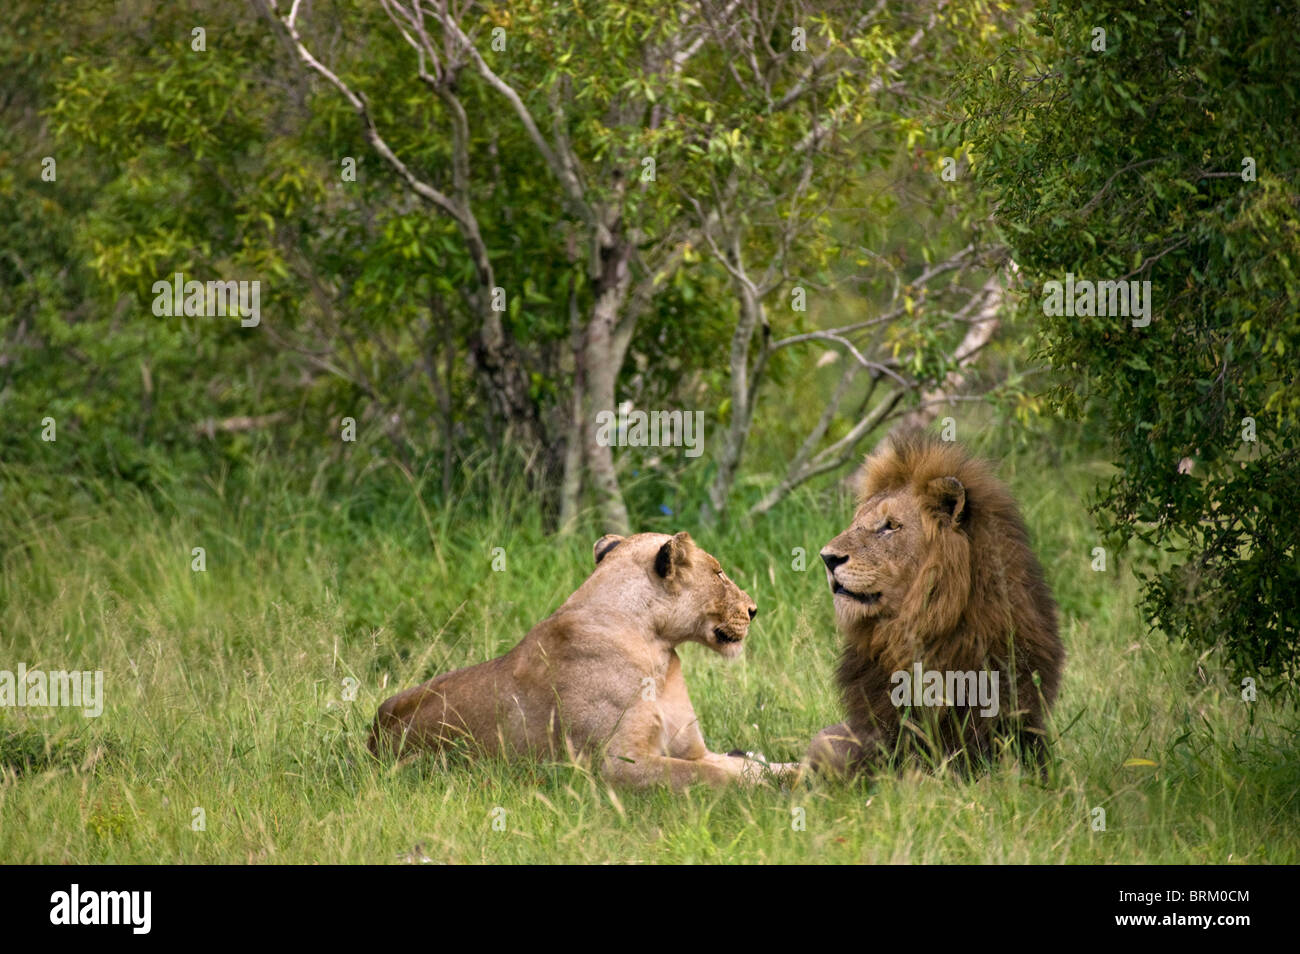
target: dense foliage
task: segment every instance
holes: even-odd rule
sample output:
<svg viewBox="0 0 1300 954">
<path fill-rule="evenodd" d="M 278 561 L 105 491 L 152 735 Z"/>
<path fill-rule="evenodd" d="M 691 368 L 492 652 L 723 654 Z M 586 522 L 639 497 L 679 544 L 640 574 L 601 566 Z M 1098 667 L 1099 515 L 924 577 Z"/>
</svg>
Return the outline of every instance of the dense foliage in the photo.
<svg viewBox="0 0 1300 954">
<path fill-rule="evenodd" d="M 1294 674 L 1300 642 L 1300 428 L 1300 137 L 1299 10 L 1293 5 L 1251 0 L 1238 4 L 1168 2 L 1052 4 L 1039 13 L 1033 29 L 971 83 L 967 134 L 975 141 L 977 175 L 999 203 L 999 220 L 1029 283 L 1025 307 L 1041 327 L 1041 346 L 1055 368 L 1058 405 L 1105 427 L 1119 468 L 1097 500 L 1104 528 L 1118 541 L 1142 540 L 1172 555 L 1144 566 L 1146 608 L 1152 623 L 1204 645 L 1223 645 L 1242 676 Z M 1049 306 L 1047 282 L 1063 282 L 1073 280 L 1151 282 L 1150 320 Z"/>
</svg>

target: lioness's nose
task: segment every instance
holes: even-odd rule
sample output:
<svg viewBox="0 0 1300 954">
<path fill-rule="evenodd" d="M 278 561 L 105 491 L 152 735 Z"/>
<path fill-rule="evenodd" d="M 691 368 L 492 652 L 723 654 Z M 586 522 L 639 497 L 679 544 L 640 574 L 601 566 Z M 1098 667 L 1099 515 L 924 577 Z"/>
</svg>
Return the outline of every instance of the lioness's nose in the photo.
<svg viewBox="0 0 1300 954">
<path fill-rule="evenodd" d="M 827 550 L 822 550 L 820 555 L 828 570 L 832 572 L 840 565 L 846 561 L 849 557 L 833 553 Z"/>
<path fill-rule="evenodd" d="M 757 613 L 757 606 L 750 606 L 748 610 L 749 619 L 752 621 L 755 617 Z"/>
</svg>

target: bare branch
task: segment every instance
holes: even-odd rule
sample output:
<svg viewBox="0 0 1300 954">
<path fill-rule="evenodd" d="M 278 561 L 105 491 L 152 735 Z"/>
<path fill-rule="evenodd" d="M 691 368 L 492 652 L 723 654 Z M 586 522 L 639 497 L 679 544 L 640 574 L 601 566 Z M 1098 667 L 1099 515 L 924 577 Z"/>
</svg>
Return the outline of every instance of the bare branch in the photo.
<svg viewBox="0 0 1300 954">
<path fill-rule="evenodd" d="M 1000 313 L 1004 297 L 1003 276 L 998 272 L 989 277 L 980 290 L 970 297 L 966 307 L 973 308 L 976 302 L 981 302 L 977 316 L 970 323 L 965 335 L 950 357 L 954 366 L 936 386 L 923 392 L 920 404 L 901 419 L 894 430 L 924 427 L 935 419 L 939 405 L 954 402 L 958 399 L 958 391 L 965 386 L 965 371 L 972 363 L 979 352 L 988 345 L 1001 324 Z"/>
<path fill-rule="evenodd" d="M 804 95 L 809 89 L 814 77 L 818 74 L 836 47 L 828 45 L 824 51 L 813 58 L 812 62 L 800 77 L 791 86 L 781 98 L 771 105 L 770 111 L 774 112 L 783 110 Z M 861 17 L 845 37 L 845 40 L 859 33 L 870 24 L 884 7 L 887 0 L 878 0 L 875 6 Z"/>
<path fill-rule="evenodd" d="M 871 413 L 860 420 L 851 431 L 833 445 L 820 453 L 796 472 L 788 473 L 778 486 L 774 488 L 749 510 L 750 516 L 758 516 L 768 512 L 798 486 L 819 475 L 836 469 L 846 463 L 855 455 L 862 440 L 881 425 L 894 411 L 906 392 L 901 389 L 892 392 L 878 403 Z"/>
<path fill-rule="evenodd" d="M 443 192 L 416 176 L 394 152 L 379 132 L 364 100 L 308 50 L 294 22 L 300 1 L 295 0 L 289 16 L 281 19 L 299 56 L 306 65 L 325 79 L 341 93 L 361 118 L 367 140 L 380 156 L 390 165 L 415 193 L 441 209 L 463 226 L 471 226 L 477 232 L 477 224 L 468 210 L 462 208 Z M 278 0 L 268 0 L 273 10 L 278 10 Z"/>
<path fill-rule="evenodd" d="M 547 165 L 560 182 L 570 200 L 589 222 L 595 222 L 597 216 L 587 201 L 586 194 L 570 155 L 556 151 L 541 132 L 533 116 L 515 89 L 499 77 L 485 61 L 472 42 L 464 33 L 453 15 L 443 9 L 439 17 L 445 29 L 454 34 L 474 63 L 479 73 L 511 106 Z"/>
</svg>

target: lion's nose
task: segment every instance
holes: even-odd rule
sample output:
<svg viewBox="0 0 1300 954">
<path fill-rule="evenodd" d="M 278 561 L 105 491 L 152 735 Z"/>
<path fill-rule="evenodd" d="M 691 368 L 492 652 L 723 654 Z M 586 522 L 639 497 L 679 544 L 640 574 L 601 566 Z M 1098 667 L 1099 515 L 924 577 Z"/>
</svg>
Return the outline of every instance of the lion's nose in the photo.
<svg viewBox="0 0 1300 954">
<path fill-rule="evenodd" d="M 757 613 L 757 606 L 751 606 L 748 610 L 749 619 L 752 621 L 755 617 Z"/>
<path fill-rule="evenodd" d="M 828 570 L 832 572 L 840 565 L 847 561 L 848 557 L 833 553 L 827 550 L 822 550 L 820 555 Z"/>
</svg>

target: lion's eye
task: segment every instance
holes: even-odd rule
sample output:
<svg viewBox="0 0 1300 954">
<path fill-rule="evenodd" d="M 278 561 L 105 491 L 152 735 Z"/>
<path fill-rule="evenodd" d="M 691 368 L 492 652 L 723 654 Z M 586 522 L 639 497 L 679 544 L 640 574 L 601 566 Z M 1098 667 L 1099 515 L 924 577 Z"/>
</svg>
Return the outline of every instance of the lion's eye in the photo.
<svg viewBox="0 0 1300 954">
<path fill-rule="evenodd" d="M 901 528 L 892 519 L 888 519 L 877 529 L 877 533 L 883 535 L 893 532 Z"/>
</svg>

